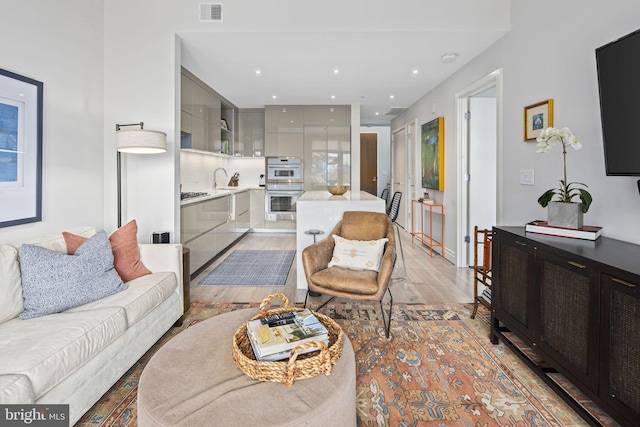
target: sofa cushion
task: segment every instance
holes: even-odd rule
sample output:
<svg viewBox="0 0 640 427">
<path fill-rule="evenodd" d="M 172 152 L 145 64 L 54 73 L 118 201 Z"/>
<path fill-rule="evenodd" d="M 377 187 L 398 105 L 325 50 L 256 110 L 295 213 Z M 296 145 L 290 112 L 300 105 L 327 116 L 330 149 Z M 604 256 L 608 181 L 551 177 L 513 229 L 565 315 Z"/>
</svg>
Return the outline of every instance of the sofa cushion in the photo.
<svg viewBox="0 0 640 427">
<path fill-rule="evenodd" d="M 90 238 L 76 252 L 75 256 L 62 254 L 42 247 L 26 244 L 21 246 L 20 253 L 24 309 L 19 317 L 25 319 L 42 316 L 63 311 L 69 308 L 88 303 L 123 290 L 127 288 L 113 267 L 113 257 L 110 245 L 105 233 L 101 231 Z"/>
<path fill-rule="evenodd" d="M 87 304 L 69 310 L 66 312 L 73 312 L 90 311 L 101 308 L 110 307 L 122 307 L 125 311 L 128 326 L 129 328 L 169 297 L 176 289 L 177 283 L 175 274 L 168 272 L 161 272 L 143 276 L 128 283 L 129 286 L 127 290 Z"/>
<path fill-rule="evenodd" d="M 17 243 L 10 244 L 18 249 L 19 249 L 22 244 L 28 244 L 46 248 L 60 253 L 67 254 L 67 248 L 65 242 L 61 233 L 52 233 Z M 86 226 L 82 226 L 68 230 L 76 235 L 80 235 L 88 238 L 95 234 L 96 230 L 94 228 Z"/>
<path fill-rule="evenodd" d="M 0 245 L 0 270 L 1 274 L 0 281 L 0 323 L 4 322 L 18 316 L 23 309 L 23 301 L 20 271 L 18 260 L 18 252 L 16 248 L 8 245 Z"/>
<path fill-rule="evenodd" d="M 3 404 L 24 404 L 35 403 L 35 398 L 32 386 L 28 378 L 23 375 L 15 375 L 11 374 L 9 375 L 0 375 L 0 402 Z"/>
<path fill-rule="evenodd" d="M 333 237 L 335 243 L 332 257 L 327 267 L 338 266 L 353 269 L 379 271 L 381 259 L 385 248 L 385 243 L 389 240 L 386 238 L 365 241 L 361 240 L 349 240 L 334 234 Z"/>
<path fill-rule="evenodd" d="M 141 276 L 152 273 L 140 262 L 137 235 L 137 221 L 133 220 L 116 230 L 108 237 L 111 245 L 114 258 L 114 267 L 125 283 Z M 70 255 L 73 255 L 79 246 L 83 244 L 87 238 L 67 232 L 62 233 L 67 246 L 67 250 Z"/>
<path fill-rule="evenodd" d="M 89 360 L 124 333 L 126 329 L 125 311 L 120 308 L 105 308 L 78 313 L 65 312 L 26 320 L 15 318 L 0 325 L 0 349 L 10 349 L 10 351 L 0 351 L 0 375 L 11 374 L 21 374 L 27 377 L 31 383 L 36 400 L 78 368 Z"/>
</svg>

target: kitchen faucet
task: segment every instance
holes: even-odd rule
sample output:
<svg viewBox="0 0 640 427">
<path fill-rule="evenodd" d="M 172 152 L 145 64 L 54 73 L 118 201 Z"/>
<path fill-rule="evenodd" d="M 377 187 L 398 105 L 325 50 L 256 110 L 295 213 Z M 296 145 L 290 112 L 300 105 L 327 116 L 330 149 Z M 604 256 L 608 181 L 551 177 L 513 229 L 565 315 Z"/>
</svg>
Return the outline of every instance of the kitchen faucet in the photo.
<svg viewBox="0 0 640 427">
<path fill-rule="evenodd" d="M 225 177 L 229 177 L 228 176 L 226 169 L 222 168 L 223 167 L 218 167 L 214 172 L 213 176 L 214 180 L 213 181 L 213 185 L 214 191 L 215 191 L 217 187 L 216 178 L 216 174 L 218 170 L 222 170 L 225 174 Z"/>
</svg>

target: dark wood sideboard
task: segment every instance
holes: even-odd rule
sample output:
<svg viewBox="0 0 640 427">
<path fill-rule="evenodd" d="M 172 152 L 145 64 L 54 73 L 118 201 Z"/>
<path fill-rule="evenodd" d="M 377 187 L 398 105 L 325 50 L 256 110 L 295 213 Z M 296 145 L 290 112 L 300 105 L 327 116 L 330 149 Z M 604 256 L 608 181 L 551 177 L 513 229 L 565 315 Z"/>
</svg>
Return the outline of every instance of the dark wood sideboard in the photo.
<svg viewBox="0 0 640 427">
<path fill-rule="evenodd" d="M 500 338 L 519 355 L 534 371 L 590 424 L 596 426 L 603 424 L 597 415 L 598 408 L 624 426 L 640 426 L 640 245 L 603 237 L 593 241 L 558 237 L 526 232 L 524 227 L 497 226 L 493 228 L 492 266 L 491 341 L 496 345 Z M 585 395 L 592 403 L 580 403 Z M 584 395 L 577 397 L 572 385 Z"/>
</svg>

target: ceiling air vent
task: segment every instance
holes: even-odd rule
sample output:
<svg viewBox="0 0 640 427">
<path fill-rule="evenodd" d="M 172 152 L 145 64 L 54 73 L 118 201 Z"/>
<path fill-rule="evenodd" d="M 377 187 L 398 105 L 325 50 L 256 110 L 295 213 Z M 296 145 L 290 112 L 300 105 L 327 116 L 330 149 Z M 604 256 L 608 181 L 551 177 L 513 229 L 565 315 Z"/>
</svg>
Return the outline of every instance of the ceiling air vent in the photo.
<svg viewBox="0 0 640 427">
<path fill-rule="evenodd" d="M 213 21 L 222 21 L 222 3 L 199 3 L 200 17 L 200 21 L 210 22 Z"/>
<path fill-rule="evenodd" d="M 384 114 L 386 116 L 396 116 L 400 114 L 405 111 L 405 108 L 397 108 L 391 107 L 393 108 L 389 108 Z"/>
</svg>

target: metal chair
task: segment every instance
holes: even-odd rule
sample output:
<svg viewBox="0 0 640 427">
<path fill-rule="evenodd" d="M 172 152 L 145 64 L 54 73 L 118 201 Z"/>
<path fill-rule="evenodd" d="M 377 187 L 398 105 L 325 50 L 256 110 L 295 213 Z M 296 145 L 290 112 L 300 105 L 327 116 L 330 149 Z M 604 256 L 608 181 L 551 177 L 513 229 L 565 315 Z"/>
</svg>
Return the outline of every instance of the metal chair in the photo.
<svg viewBox="0 0 640 427">
<path fill-rule="evenodd" d="M 380 198 L 384 200 L 385 204 L 385 211 L 388 210 L 388 198 L 389 190 L 388 188 L 384 188 L 380 196 Z"/>
<path fill-rule="evenodd" d="M 396 221 L 399 211 L 402 194 L 402 192 L 395 192 L 393 196 L 390 204 L 387 211 L 387 215 L 395 226 L 397 230 L 397 240 L 399 243 L 402 261 L 403 267 L 404 276 L 400 277 L 392 277 L 392 280 L 399 280 L 406 279 L 406 268 L 405 259 L 402 246 L 400 233 L 399 226 Z"/>
</svg>

